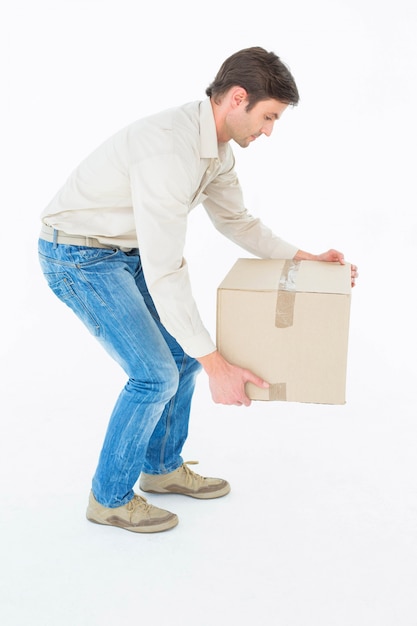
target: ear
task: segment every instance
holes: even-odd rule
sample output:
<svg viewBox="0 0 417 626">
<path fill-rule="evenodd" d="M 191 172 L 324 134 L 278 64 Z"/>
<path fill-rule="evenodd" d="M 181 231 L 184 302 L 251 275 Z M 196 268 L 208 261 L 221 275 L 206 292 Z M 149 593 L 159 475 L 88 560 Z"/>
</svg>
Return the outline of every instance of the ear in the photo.
<svg viewBox="0 0 417 626">
<path fill-rule="evenodd" d="M 237 86 L 231 89 L 231 103 L 233 107 L 234 108 L 242 105 L 242 103 L 246 100 L 247 96 L 247 92 L 243 87 Z"/>
</svg>

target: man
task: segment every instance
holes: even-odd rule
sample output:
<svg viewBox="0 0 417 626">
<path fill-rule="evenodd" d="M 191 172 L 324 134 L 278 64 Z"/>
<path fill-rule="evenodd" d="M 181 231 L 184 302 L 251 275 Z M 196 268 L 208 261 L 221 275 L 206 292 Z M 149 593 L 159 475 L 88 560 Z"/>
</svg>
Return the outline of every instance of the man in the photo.
<svg viewBox="0 0 417 626">
<path fill-rule="evenodd" d="M 201 499 L 225 496 L 231 488 L 226 480 L 199 476 L 182 461 L 181 453 L 186 437 L 196 374 L 202 367 L 208 375 L 213 402 L 249 406 L 245 382 L 265 387 L 269 385 L 254 373 L 227 362 L 220 354 L 203 324 L 192 296 L 186 261 L 183 257 L 188 212 L 201 203 L 219 231 L 253 255 L 266 258 L 314 259 L 344 263 L 343 255 L 333 249 L 317 256 L 307 253 L 279 238 L 246 211 L 234 167 L 231 139 L 244 148 L 262 134 L 269 136 L 286 107 L 298 104 L 298 91 L 291 73 L 274 53 L 255 47 L 239 51 L 226 60 L 206 92 L 207 99 L 186 104 L 137 121 L 115 134 L 81 163 L 41 215 L 42 227 L 39 243 L 39 260 L 50 287 L 76 314 L 129 376 L 114 408 L 92 484 L 86 518 L 93 522 L 121 527 L 134 532 L 155 532 L 170 529 L 178 523 L 177 515 L 153 506 L 132 490 L 139 477 L 142 491 L 153 493 L 178 493 Z M 352 268 L 352 285 L 357 272 Z"/>
</svg>

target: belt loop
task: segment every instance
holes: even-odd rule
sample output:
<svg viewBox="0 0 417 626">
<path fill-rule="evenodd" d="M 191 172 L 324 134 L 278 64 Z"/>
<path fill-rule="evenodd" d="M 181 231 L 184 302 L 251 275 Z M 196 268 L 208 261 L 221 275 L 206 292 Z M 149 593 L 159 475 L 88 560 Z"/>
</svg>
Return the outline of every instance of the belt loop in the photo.
<svg viewBox="0 0 417 626">
<path fill-rule="evenodd" d="M 58 230 L 54 228 L 53 231 L 53 249 L 56 249 L 58 247 L 57 240 L 58 234 Z"/>
</svg>

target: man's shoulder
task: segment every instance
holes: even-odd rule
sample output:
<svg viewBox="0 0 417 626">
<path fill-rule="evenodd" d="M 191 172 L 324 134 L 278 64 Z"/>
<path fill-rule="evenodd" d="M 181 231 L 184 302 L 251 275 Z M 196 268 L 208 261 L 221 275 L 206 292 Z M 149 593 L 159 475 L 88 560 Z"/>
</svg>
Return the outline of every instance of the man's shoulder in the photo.
<svg viewBox="0 0 417 626">
<path fill-rule="evenodd" d="M 166 128 L 173 127 L 178 124 L 192 124 L 200 118 L 200 109 L 201 101 L 197 100 L 180 105 L 168 108 L 142 118 L 133 123 L 133 125 L 148 126 L 165 126 Z"/>
<path fill-rule="evenodd" d="M 179 106 L 168 108 L 159 112 L 140 119 L 133 123 L 126 129 L 128 138 L 136 143 L 137 141 L 146 149 L 157 148 L 159 146 L 165 149 L 167 145 L 172 146 L 188 146 L 188 149 L 192 150 L 200 144 L 200 134 L 205 127 L 204 118 L 201 113 L 201 101 L 192 101 Z"/>
</svg>

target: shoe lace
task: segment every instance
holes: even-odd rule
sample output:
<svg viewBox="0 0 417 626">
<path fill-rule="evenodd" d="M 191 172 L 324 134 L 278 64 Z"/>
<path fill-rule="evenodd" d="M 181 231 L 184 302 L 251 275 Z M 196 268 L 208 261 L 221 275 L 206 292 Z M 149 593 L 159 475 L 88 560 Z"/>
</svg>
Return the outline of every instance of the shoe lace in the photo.
<svg viewBox="0 0 417 626">
<path fill-rule="evenodd" d="M 146 498 L 142 496 L 135 494 L 132 500 L 129 501 L 126 506 L 128 511 L 132 512 L 138 508 L 142 508 L 145 512 L 150 510 L 152 506 L 152 505 L 148 503 Z"/>
<path fill-rule="evenodd" d="M 183 466 L 182 466 L 187 478 L 186 479 L 190 481 L 195 481 L 202 482 L 204 481 L 204 477 L 203 477 L 191 470 L 188 466 L 191 465 L 196 465 L 200 462 L 192 460 L 184 462 Z"/>
</svg>

